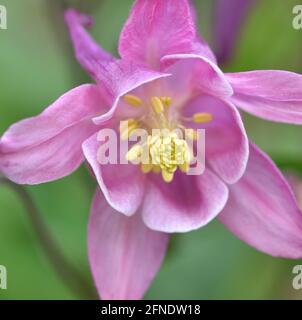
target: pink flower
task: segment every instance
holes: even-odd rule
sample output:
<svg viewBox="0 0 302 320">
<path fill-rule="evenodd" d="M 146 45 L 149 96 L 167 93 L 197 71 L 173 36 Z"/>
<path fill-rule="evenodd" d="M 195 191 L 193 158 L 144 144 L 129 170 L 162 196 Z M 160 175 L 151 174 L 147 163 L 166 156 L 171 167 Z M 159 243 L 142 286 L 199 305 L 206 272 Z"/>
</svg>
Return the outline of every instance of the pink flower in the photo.
<svg viewBox="0 0 302 320">
<path fill-rule="evenodd" d="M 158 270 L 165 254 L 169 234 L 173 232 L 186 232 L 204 226 L 216 217 L 237 236 L 259 250 L 274 256 L 294 258 L 302 257 L 302 217 L 292 192 L 285 179 L 269 157 L 248 141 L 238 108 L 265 119 L 296 124 L 302 124 L 302 76 L 291 72 L 281 71 L 259 71 L 225 74 L 218 67 L 213 53 L 203 40 L 196 32 L 193 9 L 186 0 L 137 0 L 121 34 L 118 50 L 123 59 L 116 59 L 95 44 L 84 28 L 92 23 L 89 18 L 72 10 L 66 11 L 66 18 L 78 61 L 95 80 L 96 84 L 82 85 L 66 93 L 38 116 L 13 124 L 2 137 L 0 143 L 0 169 L 10 180 L 22 184 L 37 184 L 61 178 L 73 172 L 86 159 L 93 171 L 99 186 L 93 201 L 88 233 L 89 258 L 94 279 L 101 297 L 105 299 L 134 299 L 141 298 Z M 164 159 L 161 147 L 148 145 L 150 153 L 155 152 L 161 160 L 157 166 L 146 167 L 132 164 L 100 165 L 97 155 L 101 143 L 97 138 L 98 132 L 104 127 L 117 129 L 120 120 L 128 120 L 129 131 L 122 130 L 122 135 L 130 135 L 132 129 L 140 127 L 150 130 L 154 127 L 206 128 L 206 168 L 203 174 L 194 176 L 183 173 L 188 168 L 175 165 Z M 168 147 L 181 142 L 170 137 Z"/>
<path fill-rule="evenodd" d="M 286 172 L 285 176 L 288 182 L 292 189 L 297 200 L 298 205 L 301 211 L 302 209 L 302 184 L 301 177 L 295 173 L 290 171 L 288 172 Z"/>
</svg>

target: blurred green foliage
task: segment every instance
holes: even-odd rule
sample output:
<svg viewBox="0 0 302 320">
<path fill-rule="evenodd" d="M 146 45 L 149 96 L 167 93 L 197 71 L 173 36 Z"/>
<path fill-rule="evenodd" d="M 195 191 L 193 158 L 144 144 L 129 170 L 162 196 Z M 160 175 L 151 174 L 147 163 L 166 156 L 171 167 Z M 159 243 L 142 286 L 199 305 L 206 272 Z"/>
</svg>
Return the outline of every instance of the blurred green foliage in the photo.
<svg viewBox="0 0 302 320">
<path fill-rule="evenodd" d="M 132 0 L 80 0 L 76 1 L 44 0 L 0 0 L 0 4 L 5 5 L 8 11 L 8 31 L 0 30 L 0 111 L 0 135 L 12 122 L 37 114 L 64 92 L 81 83 L 91 81 L 75 62 L 66 30 L 63 23 L 62 11 L 65 5 L 74 3 L 92 12 L 95 22 L 93 34 L 104 48 L 116 54 L 119 33 L 131 6 Z M 300 262 L 269 257 L 249 247 L 234 237 L 216 221 L 204 228 L 191 233 L 174 236 L 165 262 L 146 297 L 150 299 L 233 299 L 302 298 L 302 293 L 292 290 L 292 266 Z M 70 292 L 51 267 L 29 222 L 25 211 L 17 195 L 5 186 L 0 186 L 0 265 L 6 265 L 8 272 L 8 290 L 0 290 L 0 299 L 74 299 L 85 298 L 82 293 Z M 292 7 L 298 0 L 263 0 L 256 3 L 243 28 L 233 59 L 224 70 L 235 71 L 257 69 L 284 69 L 302 73 L 301 45 L 302 32 L 292 29 Z M 95 184 L 84 167 L 71 176 L 56 182 L 27 188 L 57 241 L 67 257 L 84 275 L 92 286 L 87 259 L 86 246 L 86 229 L 90 204 Z M 302 173 L 301 127 L 273 124 L 246 115 L 246 127 L 251 138 L 277 161 L 283 169 L 293 169 Z M 200 29 L 211 44 L 212 9 L 213 0 L 198 0 L 196 3 L 200 20 Z"/>
</svg>

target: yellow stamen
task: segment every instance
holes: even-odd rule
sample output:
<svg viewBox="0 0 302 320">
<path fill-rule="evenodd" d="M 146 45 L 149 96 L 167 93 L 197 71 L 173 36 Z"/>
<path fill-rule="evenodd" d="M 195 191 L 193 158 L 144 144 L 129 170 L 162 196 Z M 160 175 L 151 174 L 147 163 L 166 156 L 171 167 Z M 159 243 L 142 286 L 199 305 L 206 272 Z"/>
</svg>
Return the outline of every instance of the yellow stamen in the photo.
<svg viewBox="0 0 302 320">
<path fill-rule="evenodd" d="M 198 130 L 192 129 L 187 129 L 176 121 L 170 114 L 169 109 L 172 103 L 171 97 L 167 96 L 151 96 L 148 102 L 143 101 L 136 95 L 129 94 L 124 96 L 124 101 L 133 107 L 148 106 L 151 110 L 137 120 L 132 118 L 120 123 L 120 133 L 121 139 L 128 139 L 137 132 L 137 129 L 144 125 L 148 128 L 148 136 L 147 141 L 142 144 L 138 143 L 130 148 L 126 155 L 126 159 L 134 164 L 139 165 L 142 172 L 146 174 L 150 172 L 157 174 L 161 174 L 162 178 L 166 183 L 170 183 L 173 179 L 176 171 L 179 170 L 185 173 L 189 171 L 192 160 L 192 148 L 183 137 L 183 133 L 188 138 L 194 141 L 198 139 Z M 188 118 L 181 118 L 184 121 L 199 123 L 203 123 L 211 121 L 213 117 L 210 113 L 197 113 Z M 160 133 L 151 134 L 151 128 L 160 129 Z"/>
<path fill-rule="evenodd" d="M 174 174 L 178 167 L 186 172 L 191 161 L 190 151 L 189 145 L 174 132 L 170 131 L 162 135 L 149 136 L 148 143 L 149 152 L 151 161 L 153 165 L 153 172 L 159 172 L 161 171 L 164 181 L 171 182 L 173 178 Z"/>
<path fill-rule="evenodd" d="M 137 128 L 137 126 L 138 125 L 134 124 L 132 125 L 131 125 L 127 127 L 126 127 L 122 130 L 120 134 L 121 138 L 121 140 L 126 140 L 130 138 L 133 133 L 134 133 Z"/>
<path fill-rule="evenodd" d="M 192 118 L 195 123 L 205 123 L 209 122 L 213 120 L 213 116 L 209 113 L 197 113 L 193 115 L 193 118 Z"/>
<path fill-rule="evenodd" d="M 172 101 L 171 97 L 165 96 L 167 97 L 161 97 L 160 99 L 165 106 L 168 107 L 170 106 Z"/>
<path fill-rule="evenodd" d="M 121 132 L 126 128 L 130 126 L 135 125 L 137 126 L 138 124 L 136 120 L 131 118 L 120 122 L 120 124 L 119 131 Z"/>
<path fill-rule="evenodd" d="M 153 165 L 151 164 L 141 164 L 141 169 L 143 173 L 150 173 L 148 172 L 152 171 L 153 167 Z"/>
<path fill-rule="evenodd" d="M 129 94 L 124 96 L 124 101 L 128 104 L 134 107 L 140 107 L 142 105 L 142 101 L 138 96 Z"/>
<path fill-rule="evenodd" d="M 128 119 L 128 120 L 120 122 L 120 125 L 119 130 L 121 135 L 121 139 L 124 140 L 126 140 L 130 138 L 130 136 L 136 131 L 134 130 L 138 128 L 138 122 L 134 119 Z"/>
<path fill-rule="evenodd" d="M 180 170 L 184 173 L 187 173 L 189 169 L 190 165 L 187 161 L 186 163 L 182 164 L 179 165 Z"/>
<path fill-rule="evenodd" d="M 142 146 L 138 145 L 135 145 L 127 152 L 126 157 L 127 160 L 133 162 L 131 161 L 135 161 L 139 160 L 142 154 L 143 150 Z"/>
<path fill-rule="evenodd" d="M 160 173 L 161 169 L 159 165 L 153 165 L 152 171 L 154 171 L 152 172 L 157 174 Z"/>
<path fill-rule="evenodd" d="M 164 109 L 163 103 L 159 97 L 153 97 L 151 100 L 151 104 L 153 109 L 155 113 L 159 114 L 163 113 Z"/>
<path fill-rule="evenodd" d="M 194 141 L 198 140 L 199 139 L 199 135 L 197 131 L 193 129 L 185 129 L 185 135 L 190 139 Z"/>
<path fill-rule="evenodd" d="M 162 170 L 162 177 L 163 179 L 166 183 L 170 183 L 173 179 L 174 174 L 172 171 L 172 173 L 165 170 Z"/>
</svg>

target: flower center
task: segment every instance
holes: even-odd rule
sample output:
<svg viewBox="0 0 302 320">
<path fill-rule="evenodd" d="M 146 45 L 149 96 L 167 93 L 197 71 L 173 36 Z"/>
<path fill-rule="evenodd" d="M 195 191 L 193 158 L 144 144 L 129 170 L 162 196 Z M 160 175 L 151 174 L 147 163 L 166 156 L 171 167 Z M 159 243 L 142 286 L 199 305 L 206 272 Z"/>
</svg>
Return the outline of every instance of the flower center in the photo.
<svg viewBox="0 0 302 320">
<path fill-rule="evenodd" d="M 138 143 L 131 147 L 126 156 L 127 160 L 140 165 L 143 172 L 146 173 L 152 172 L 157 173 L 161 173 L 163 180 L 168 183 L 172 181 L 175 173 L 178 168 L 185 173 L 189 170 L 193 157 L 192 145 L 187 142 L 184 138 L 189 138 L 190 141 L 195 141 L 199 138 L 197 130 L 185 128 L 176 117 L 177 113 L 171 111 L 172 99 L 169 97 L 152 97 L 149 102 L 145 102 L 135 95 L 126 95 L 123 100 L 129 105 L 136 108 L 143 107 L 147 109 L 143 116 L 137 119 L 131 119 L 121 122 L 120 129 L 121 139 L 127 139 L 136 134 L 137 130 L 143 128 L 147 131 L 147 138 L 143 143 Z M 180 118 L 184 121 L 191 121 L 195 123 L 204 123 L 212 121 L 212 115 L 208 113 L 196 113 L 190 118 Z"/>
</svg>

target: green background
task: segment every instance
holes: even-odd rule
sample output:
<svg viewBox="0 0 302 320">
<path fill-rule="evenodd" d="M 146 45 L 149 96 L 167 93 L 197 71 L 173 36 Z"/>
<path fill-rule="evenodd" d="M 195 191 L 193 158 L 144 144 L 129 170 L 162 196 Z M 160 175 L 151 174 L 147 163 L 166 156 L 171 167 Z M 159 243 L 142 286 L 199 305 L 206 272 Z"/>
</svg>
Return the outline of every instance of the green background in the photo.
<svg viewBox="0 0 302 320">
<path fill-rule="evenodd" d="M 168 254 L 162 267 L 145 298 L 152 299 L 274 299 L 278 298 L 297 299 L 302 298 L 302 290 L 297 291 L 292 288 L 292 267 L 302 262 L 274 258 L 258 252 L 233 236 L 215 220 L 207 226 L 195 232 L 173 236 Z M 64 92 L 77 85 L 91 81 L 76 62 L 62 18 L 63 2 L 52 0 L 0 0 L 0 4 L 5 5 L 8 11 L 8 30 L 0 30 L 0 135 L 13 122 L 37 114 Z M 18 195 L 6 186 L 0 186 L 0 265 L 6 266 L 8 273 L 8 290 L 0 290 L 0 299 L 67 299 L 92 298 L 82 290 L 70 290 L 63 279 L 54 271 L 34 231 Z M 237 71 L 259 69 L 283 69 L 302 73 L 302 32 L 292 28 L 292 7 L 302 1 L 292 0 L 262 0 L 257 2 L 243 26 L 233 59 L 223 68 L 228 71 Z M 72 175 L 59 181 L 26 188 L 34 200 L 54 238 L 66 257 L 83 275 L 88 286 L 93 287 L 87 260 L 86 235 L 89 208 L 95 184 L 84 167 Z M 285 170 L 295 170 L 302 173 L 302 150 L 301 143 L 302 127 L 274 124 L 245 115 L 245 123 L 249 136 L 261 147 Z M 68 1 L 89 11 L 95 19 L 93 34 L 104 48 L 116 54 L 119 33 L 127 17 L 132 1 L 128 0 Z M 212 44 L 213 1 L 199 0 L 197 4 L 200 29 L 208 41 Z"/>
</svg>

